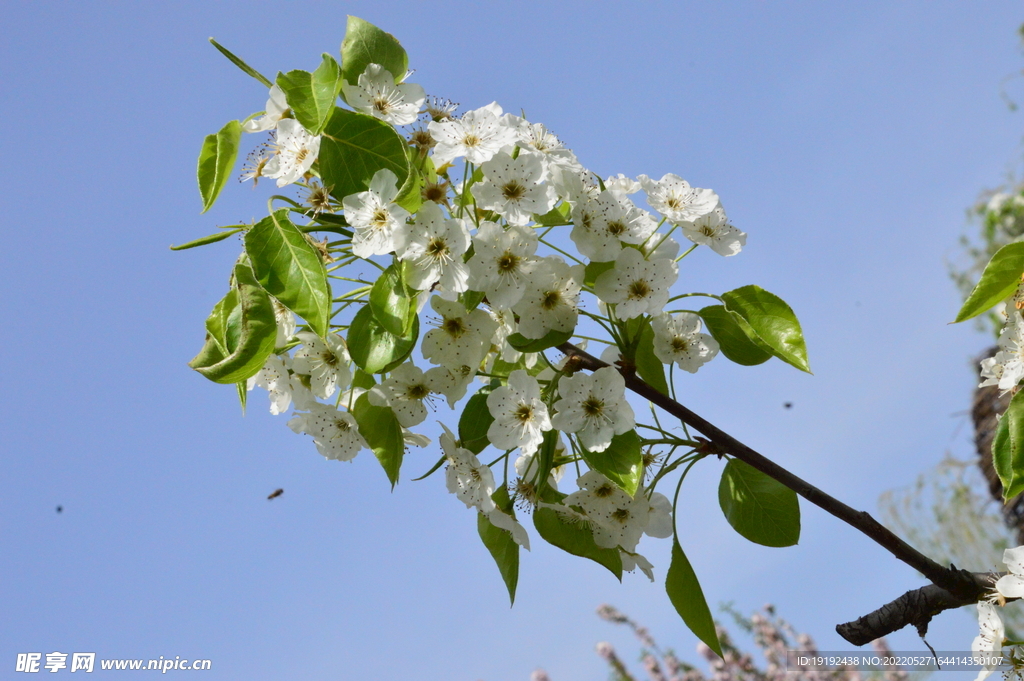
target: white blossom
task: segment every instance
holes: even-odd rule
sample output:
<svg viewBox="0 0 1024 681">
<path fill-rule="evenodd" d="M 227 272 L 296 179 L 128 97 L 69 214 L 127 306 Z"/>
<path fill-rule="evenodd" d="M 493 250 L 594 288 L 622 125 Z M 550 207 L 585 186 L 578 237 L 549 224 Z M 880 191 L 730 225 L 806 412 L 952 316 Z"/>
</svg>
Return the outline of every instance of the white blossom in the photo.
<svg viewBox="0 0 1024 681">
<path fill-rule="evenodd" d="M 497 308 L 509 308 L 516 304 L 524 294 L 527 284 L 539 261 L 534 255 L 539 240 L 533 229 L 513 225 L 506 231 L 495 223 L 484 221 L 473 239 L 475 254 L 468 264 L 470 272 L 469 286 L 471 290 L 485 292 L 490 306 Z"/>
<path fill-rule="evenodd" d="M 454 436 L 448 428 L 441 423 L 444 432 L 439 439 L 448 463 L 446 471 L 446 485 L 448 490 L 459 498 L 468 507 L 477 507 L 481 513 L 489 513 L 496 508 L 491 496 L 496 488 L 490 467 L 483 465 L 472 451 L 457 446 Z"/>
<path fill-rule="evenodd" d="M 450 300 L 468 288 L 469 270 L 462 258 L 470 246 L 470 235 L 463 219 L 445 219 L 440 207 L 436 203 L 428 202 L 421 207 L 417 214 L 415 224 L 400 224 L 394 234 L 394 246 L 399 258 L 408 263 L 407 275 L 409 284 L 417 290 L 428 290 L 437 283 L 439 295 Z"/>
<path fill-rule="evenodd" d="M 444 300 L 435 295 L 431 300 L 431 308 L 441 316 L 436 328 L 427 332 L 423 339 L 421 348 L 424 356 L 433 363 L 443 366 L 454 372 L 465 373 L 461 368 L 464 366 L 474 370 L 478 367 L 488 350 L 497 325 L 485 311 L 478 308 L 469 312 L 461 302 Z"/>
<path fill-rule="evenodd" d="M 270 400 L 270 410 L 271 414 L 277 415 L 287 411 L 292 401 L 292 378 L 289 373 L 287 364 L 289 357 L 271 354 L 264 365 L 257 374 L 247 381 L 247 389 L 251 390 L 256 386 L 264 388 L 268 391 Z"/>
<path fill-rule="evenodd" d="M 509 374 L 507 385 L 498 387 L 489 394 L 486 401 L 489 412 L 495 418 L 488 430 L 488 440 L 499 449 L 509 450 L 519 447 L 524 453 L 536 451 L 543 439 L 543 432 L 551 429 L 547 408 L 541 398 L 539 385 L 536 379 L 522 370 L 515 370 Z"/>
<path fill-rule="evenodd" d="M 531 154 L 540 157 L 546 168 L 556 165 L 571 169 L 581 167 L 573 152 L 564 146 L 557 136 L 552 133 L 541 123 L 532 123 L 522 118 L 509 114 L 506 119 L 510 127 L 514 129 L 517 135 L 517 144 L 520 149 L 520 154 Z"/>
<path fill-rule="evenodd" d="M 723 208 L 719 205 L 714 210 L 692 221 L 680 222 L 684 235 L 694 243 L 708 246 L 719 255 L 730 256 L 739 253 L 746 242 L 746 234 L 733 226 L 728 220 Z"/>
<path fill-rule="evenodd" d="M 336 334 L 328 334 L 326 343 L 314 333 L 305 332 L 297 334 L 302 346 L 295 352 L 291 367 L 296 373 L 310 376 L 311 390 L 317 397 L 323 399 L 329 398 L 338 389 L 344 390 L 351 380 L 350 359 L 344 340 Z"/>
<path fill-rule="evenodd" d="M 283 90 L 276 83 L 271 86 L 269 93 L 269 98 L 266 103 L 264 115 L 257 118 L 246 121 L 242 126 L 243 131 L 250 133 L 266 131 L 274 129 L 289 110 Z"/>
<path fill-rule="evenodd" d="M 605 188 L 608 190 L 618 191 L 627 194 L 632 194 L 640 191 L 641 185 L 638 181 L 628 177 L 621 173 L 604 179 Z"/>
<path fill-rule="evenodd" d="M 636 206 L 626 195 L 620 192 L 606 190 L 595 198 L 581 200 L 573 209 L 574 228 L 569 235 L 581 253 L 594 261 L 607 262 L 615 259 L 622 247 L 622 243 L 641 244 L 655 231 L 657 224 L 650 214 Z"/>
<path fill-rule="evenodd" d="M 998 665 L 1001 659 L 1002 648 L 1005 635 L 1005 628 L 1000 614 L 995 604 L 985 601 L 978 601 L 977 607 L 979 622 L 979 634 L 972 643 L 972 651 L 976 656 L 975 661 L 983 666 L 975 681 L 982 681 L 990 675 Z"/>
<path fill-rule="evenodd" d="M 275 149 L 275 154 L 262 169 L 262 176 L 277 180 L 277 186 L 282 187 L 297 181 L 311 168 L 319 153 L 321 137 L 309 134 L 296 119 L 281 119 L 277 125 Z"/>
<path fill-rule="evenodd" d="M 995 584 L 996 591 L 1005 599 L 1024 598 L 1024 546 L 1004 550 L 1003 561 L 1007 567 L 1009 574 L 1002 576 Z"/>
<path fill-rule="evenodd" d="M 528 282 L 522 298 L 512 308 L 519 315 L 518 330 L 525 338 L 541 339 L 551 330 L 566 332 L 574 330 L 577 324 L 579 295 L 585 274 L 585 267 L 581 265 L 569 266 L 558 256 L 550 256 L 541 262 Z"/>
<path fill-rule="evenodd" d="M 637 178 L 647 195 L 647 201 L 651 208 L 665 216 L 670 221 L 676 223 L 692 221 L 710 212 L 719 205 L 719 198 L 713 190 L 692 187 L 685 180 L 674 174 L 665 174 L 660 181 L 651 180 L 647 175 L 641 175 Z"/>
<path fill-rule="evenodd" d="M 409 216 L 409 212 L 394 203 L 399 191 L 397 177 L 391 170 L 384 168 L 377 171 L 372 178 L 367 191 L 347 196 L 343 200 L 345 218 L 353 228 L 352 251 L 356 255 L 365 259 L 375 255 L 385 255 L 395 250 L 394 234 Z"/>
<path fill-rule="evenodd" d="M 272 301 L 277 327 L 277 332 L 275 342 L 275 348 L 284 348 L 295 334 L 297 326 L 295 315 L 286 307 L 276 299 L 272 297 Z"/>
<path fill-rule="evenodd" d="M 631 572 L 638 568 L 646 575 L 651 582 L 655 582 L 653 571 L 653 565 L 641 554 L 620 549 L 619 551 L 622 562 L 622 567 L 624 571 Z"/>
<path fill-rule="evenodd" d="M 431 136 L 438 142 L 433 151 L 434 164 L 439 167 L 459 156 L 464 156 L 470 163 L 481 164 L 489 160 L 501 149 L 513 145 L 516 141 L 516 132 L 503 121 L 501 108 L 496 102 L 466 113 L 460 118 L 442 121 L 431 121 L 427 126 Z"/>
<path fill-rule="evenodd" d="M 603 452 L 610 444 L 613 436 L 623 434 L 635 427 L 634 413 L 625 396 L 625 382 L 621 374 L 613 367 L 602 367 L 590 375 L 579 372 L 571 376 L 562 376 L 558 383 L 559 399 L 553 406 L 556 413 L 551 417 L 552 427 L 565 433 L 575 433 L 584 447 L 593 452 Z"/>
<path fill-rule="evenodd" d="M 702 324 L 700 317 L 694 313 L 684 312 L 673 316 L 663 313 L 652 318 L 651 322 L 654 335 L 654 354 L 662 362 L 668 364 L 676 363 L 681 368 L 691 373 L 696 373 L 701 366 L 715 357 L 719 351 L 719 344 L 711 335 L 701 333 Z"/>
<path fill-rule="evenodd" d="M 524 225 L 530 222 L 533 214 L 544 214 L 551 210 L 557 200 L 554 188 L 545 182 L 547 174 L 538 154 L 521 154 L 515 159 L 505 152 L 499 152 L 481 166 L 484 176 L 483 181 L 473 186 L 472 191 L 480 208 L 493 210 L 514 225 Z"/>
<path fill-rule="evenodd" d="M 358 430 L 358 426 L 353 416 L 346 411 L 342 411 L 331 405 L 314 402 L 308 405 L 309 413 L 299 413 L 286 424 L 296 433 L 304 433 L 312 436 L 319 452 L 328 459 L 348 461 L 354 458 L 360 451 L 368 446 Z"/>
<path fill-rule="evenodd" d="M 412 363 L 407 362 L 394 369 L 386 379 L 369 391 L 369 402 L 375 406 L 390 406 L 401 426 L 407 428 L 421 423 L 426 419 L 427 411 L 424 401 L 429 399 L 430 393 L 444 393 L 450 391 L 456 382 L 448 370 L 441 367 L 435 367 L 424 372 Z"/>
<path fill-rule="evenodd" d="M 510 533 L 513 539 L 518 545 L 523 546 L 526 550 L 530 550 L 529 536 L 525 529 L 516 519 L 497 508 L 485 514 L 491 524 Z"/>
<path fill-rule="evenodd" d="M 669 289 L 678 276 L 678 268 L 674 261 L 661 258 L 646 260 L 638 249 L 624 248 L 618 256 L 614 267 L 601 274 L 596 281 L 594 291 L 603 303 L 616 305 L 616 315 L 621 319 L 630 319 L 646 313 L 654 315 L 661 312 L 669 297 Z"/>
<path fill-rule="evenodd" d="M 359 77 L 356 86 L 344 81 L 342 88 L 345 99 L 355 110 L 371 115 L 393 125 L 405 125 L 415 122 L 423 106 L 426 96 L 424 90 L 420 85 L 404 83 L 396 85 L 394 75 L 380 65 L 371 62 Z"/>
<path fill-rule="evenodd" d="M 575 505 L 581 507 L 590 521 L 595 543 L 604 548 L 613 548 L 620 545 L 630 551 L 635 547 L 643 533 L 643 529 L 647 522 L 649 507 L 646 503 L 636 504 L 634 498 L 609 480 L 599 472 L 591 470 L 577 480 L 580 490 L 567 496 L 563 501 L 566 506 Z"/>
</svg>

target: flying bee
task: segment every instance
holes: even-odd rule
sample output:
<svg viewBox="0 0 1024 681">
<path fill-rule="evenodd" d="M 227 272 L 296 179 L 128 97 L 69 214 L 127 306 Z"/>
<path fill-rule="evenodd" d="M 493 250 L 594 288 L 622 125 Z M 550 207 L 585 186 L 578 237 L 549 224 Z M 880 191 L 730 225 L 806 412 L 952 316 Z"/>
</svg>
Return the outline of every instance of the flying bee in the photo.
<svg viewBox="0 0 1024 681">
<path fill-rule="evenodd" d="M 278 488 L 270 494 L 266 499 L 271 500 L 282 495 L 284 491 L 282 488 Z"/>
</svg>

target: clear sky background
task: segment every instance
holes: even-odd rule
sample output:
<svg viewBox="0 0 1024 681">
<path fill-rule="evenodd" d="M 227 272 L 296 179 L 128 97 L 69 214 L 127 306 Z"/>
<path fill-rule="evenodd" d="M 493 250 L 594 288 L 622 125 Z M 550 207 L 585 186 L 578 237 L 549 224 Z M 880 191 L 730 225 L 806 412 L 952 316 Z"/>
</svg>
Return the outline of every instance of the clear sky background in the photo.
<svg viewBox="0 0 1024 681">
<path fill-rule="evenodd" d="M 788 300 L 803 322 L 814 376 L 776 362 L 745 369 L 720 358 L 681 384 L 680 401 L 760 451 L 857 508 L 875 512 L 880 492 L 909 483 L 949 451 L 969 457 L 970 358 L 988 342 L 967 325 L 949 326 L 960 301 L 945 272 L 979 189 L 1000 184 L 1019 156 L 1022 120 L 999 98 L 1004 79 L 1024 64 L 1015 30 L 1024 18 L 1018 2 L 443 3 L 401 2 L 4 3 L 1 51 L 3 246 L 0 250 L 0 383 L 3 387 L 0 529 L 0 678 L 13 677 L 16 652 L 96 652 L 99 658 L 210 658 L 206 679 L 383 679 L 520 681 L 541 666 L 557 681 L 606 678 L 593 644 L 607 639 L 629 651 L 629 636 L 592 614 L 605 601 L 635 616 L 690 661 L 695 643 L 658 585 L 628 574 L 621 585 L 602 568 L 543 544 L 523 556 L 517 604 L 511 610 L 496 568 L 477 537 L 475 515 L 445 491 L 442 476 L 410 483 L 437 459 L 436 447 L 410 454 L 395 492 L 369 453 L 348 464 L 325 461 L 256 395 L 243 419 L 231 388 L 211 384 L 185 366 L 203 341 L 203 319 L 222 294 L 239 245 L 233 240 L 180 254 L 167 247 L 264 214 L 264 192 L 230 182 L 215 209 L 204 215 L 193 175 L 202 137 L 263 107 L 267 92 L 221 57 L 205 40 L 212 35 L 264 73 L 317 66 L 321 52 L 337 53 L 348 13 L 363 17 L 399 37 L 425 90 L 475 108 L 494 101 L 546 124 L 600 175 L 673 172 L 719 193 L 734 223 L 750 235 L 742 255 L 724 260 L 703 248 L 685 261 L 679 289 L 719 292 L 754 282 Z M 713 608 L 729 600 L 743 613 L 769 602 L 825 650 L 850 650 L 832 629 L 923 583 L 920 577 L 853 530 L 805 503 L 800 546 L 775 550 L 749 544 L 729 528 L 716 505 L 719 462 L 698 465 L 684 487 L 679 519 L 683 542 Z M 967 650 L 977 629 L 972 615 L 952 611 L 935 620 L 930 641 L 938 650 Z M 664 579 L 670 542 L 646 539 L 640 546 Z M 890 639 L 894 649 L 924 650 L 906 630 Z M 992 554 L 967 567 L 992 569 L 1000 557 Z M 1020 78 L 1004 87 L 1024 99 Z"/>
</svg>

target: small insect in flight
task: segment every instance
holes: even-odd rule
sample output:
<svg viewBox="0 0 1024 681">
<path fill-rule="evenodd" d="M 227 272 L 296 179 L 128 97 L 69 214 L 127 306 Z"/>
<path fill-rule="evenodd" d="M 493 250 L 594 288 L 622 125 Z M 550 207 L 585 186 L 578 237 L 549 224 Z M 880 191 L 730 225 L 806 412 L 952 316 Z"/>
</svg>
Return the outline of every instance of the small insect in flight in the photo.
<svg viewBox="0 0 1024 681">
<path fill-rule="evenodd" d="M 284 491 L 282 488 L 278 488 L 267 497 L 268 500 L 271 500 L 277 497 L 282 495 Z"/>
</svg>

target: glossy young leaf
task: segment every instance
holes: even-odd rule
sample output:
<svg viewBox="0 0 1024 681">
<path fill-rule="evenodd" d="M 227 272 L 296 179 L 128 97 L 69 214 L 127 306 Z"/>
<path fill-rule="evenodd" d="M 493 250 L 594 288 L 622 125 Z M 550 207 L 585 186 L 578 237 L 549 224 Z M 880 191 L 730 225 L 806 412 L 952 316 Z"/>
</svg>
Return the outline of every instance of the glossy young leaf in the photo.
<svg viewBox="0 0 1024 681">
<path fill-rule="evenodd" d="M 244 72 L 260 82 L 268 89 L 272 87 L 272 83 L 264 76 L 251 67 L 241 59 L 215 41 L 211 36 L 208 41 L 228 59 Z"/>
<path fill-rule="evenodd" d="M 197 179 L 203 203 L 203 213 L 212 206 L 231 175 L 237 157 L 242 129 L 238 120 L 229 121 L 218 133 L 205 136 L 197 166 Z"/>
<path fill-rule="evenodd" d="M 532 353 L 539 352 L 566 342 L 572 338 L 573 332 L 552 330 L 547 333 L 543 338 L 537 339 L 529 339 L 517 333 L 508 335 L 507 341 L 513 348 L 521 352 L 528 353 Z"/>
<path fill-rule="evenodd" d="M 1024 491 L 1024 396 L 1024 391 L 1019 391 L 1012 399 L 1006 411 L 999 420 L 993 443 L 993 464 L 1002 484 L 1004 500 L 1009 500 Z"/>
<path fill-rule="evenodd" d="M 689 629 L 701 640 L 720 656 L 722 652 L 712 616 L 695 573 L 677 541 L 673 538 L 673 545 L 671 562 L 666 579 L 666 590 L 673 605 Z"/>
<path fill-rule="evenodd" d="M 235 266 L 233 290 L 215 308 L 207 322 L 207 340 L 199 353 L 188 365 L 210 380 L 218 383 L 231 384 L 243 381 L 258 373 L 274 349 L 277 331 L 277 326 L 271 299 L 258 283 L 248 265 L 241 263 Z M 224 334 L 219 338 L 214 334 Z"/>
<path fill-rule="evenodd" d="M 781 298 L 755 285 L 749 285 L 722 294 L 722 298 L 725 302 L 728 309 L 735 312 L 745 320 L 776 357 L 803 371 L 810 373 L 806 347 L 799 322 L 792 310 Z"/>
<path fill-rule="evenodd" d="M 978 282 L 958 313 L 955 322 L 965 321 L 985 312 L 1012 294 L 1018 285 L 1024 272 L 1024 242 L 1015 242 L 1004 246 L 997 251 L 986 266 Z"/>
<path fill-rule="evenodd" d="M 361 434 L 382 466 L 393 488 L 397 482 L 404 454 L 404 443 L 401 425 L 390 408 L 385 406 L 374 406 L 369 402 L 368 393 L 363 393 L 353 405 L 352 414 L 356 421 Z"/>
<path fill-rule="evenodd" d="M 644 323 L 640 331 L 634 361 L 637 373 L 645 382 L 663 394 L 668 395 L 669 391 L 665 373 L 664 364 L 654 355 L 654 334 L 648 317 L 643 316 Z"/>
<path fill-rule="evenodd" d="M 351 322 L 347 338 L 350 355 L 358 367 L 371 374 L 387 372 L 400 364 L 411 354 L 419 334 L 419 319 L 415 317 L 409 333 L 401 336 L 393 335 L 383 328 L 373 315 L 370 307 L 366 305 L 360 309 Z"/>
<path fill-rule="evenodd" d="M 405 141 L 391 125 L 368 115 L 335 107 L 322 135 L 319 158 L 319 170 L 324 184 L 335 198 L 341 201 L 347 196 L 366 190 L 374 174 L 380 169 L 387 168 L 395 174 L 399 186 L 403 186 L 410 173 Z"/>
<path fill-rule="evenodd" d="M 289 219 L 287 209 L 280 209 L 262 220 L 246 232 L 244 242 L 255 276 L 266 291 L 274 296 L 286 307 L 306 321 L 315 334 L 326 337 L 331 311 L 331 291 L 321 255 L 304 234 Z"/>
<path fill-rule="evenodd" d="M 722 354 L 735 363 L 746 366 L 758 365 L 767 361 L 773 356 L 771 352 L 763 347 L 764 343 L 742 317 L 728 310 L 722 305 L 712 305 L 701 309 L 698 313 L 704 322 L 708 333 L 719 343 Z"/>
<path fill-rule="evenodd" d="M 501 383 L 495 382 L 488 386 L 483 387 L 470 397 L 465 406 L 460 417 L 458 429 L 461 446 L 477 455 L 490 444 L 487 434 L 489 428 L 494 419 L 486 404 L 487 398 L 491 391 Z"/>
<path fill-rule="evenodd" d="M 719 487 L 719 503 L 728 522 L 742 536 L 755 543 L 772 547 L 792 546 L 798 542 L 800 533 L 800 515 L 798 499 L 795 492 L 747 464 L 737 459 L 731 459 L 723 471 Z"/>
<path fill-rule="evenodd" d="M 342 71 L 344 79 L 354 85 L 358 83 L 358 77 L 363 74 L 367 66 L 372 63 L 381 64 L 399 82 L 404 79 L 408 69 L 408 55 L 394 36 L 357 17 L 349 16 L 345 36 L 341 45 Z"/>
<path fill-rule="evenodd" d="M 314 135 L 321 134 L 334 108 L 342 83 L 341 68 L 332 56 L 324 53 L 321 65 L 312 73 L 301 70 L 293 70 L 286 73 L 279 73 L 276 80 L 277 84 L 285 94 L 285 98 L 295 117 L 307 131 Z"/>
<path fill-rule="evenodd" d="M 509 593 L 511 603 L 514 604 L 515 594 L 518 580 L 519 566 L 519 545 L 514 541 L 510 532 L 493 525 L 485 514 L 479 512 L 477 522 L 479 536 L 497 564 L 500 573 Z M 501 486 L 491 495 L 497 507 L 510 515 L 514 516 L 514 510 L 506 488 Z"/>
<path fill-rule="evenodd" d="M 622 561 L 618 550 L 599 547 L 595 542 L 591 528 L 573 521 L 564 519 L 553 509 L 539 506 L 533 513 L 534 525 L 540 537 L 549 543 L 573 555 L 590 559 L 608 569 L 621 581 L 622 577 Z M 548 490 L 544 500 L 550 503 L 559 502 L 566 496 L 554 490 Z"/>
<path fill-rule="evenodd" d="M 242 231 L 242 227 L 229 230 L 225 230 L 176 246 L 174 245 L 170 246 L 170 249 L 176 251 L 189 249 L 218 242 L 226 239 Z"/>
<path fill-rule="evenodd" d="M 639 437 L 634 429 L 620 435 L 615 435 L 607 449 L 601 452 L 593 452 L 583 449 L 583 457 L 590 468 L 596 470 L 604 475 L 631 496 L 635 494 L 643 476 L 642 452 Z"/>
<path fill-rule="evenodd" d="M 369 305 L 375 318 L 385 330 L 397 336 L 402 336 L 410 331 L 417 312 L 416 298 L 405 283 L 400 264 L 396 262 L 382 272 L 370 291 Z"/>
</svg>

